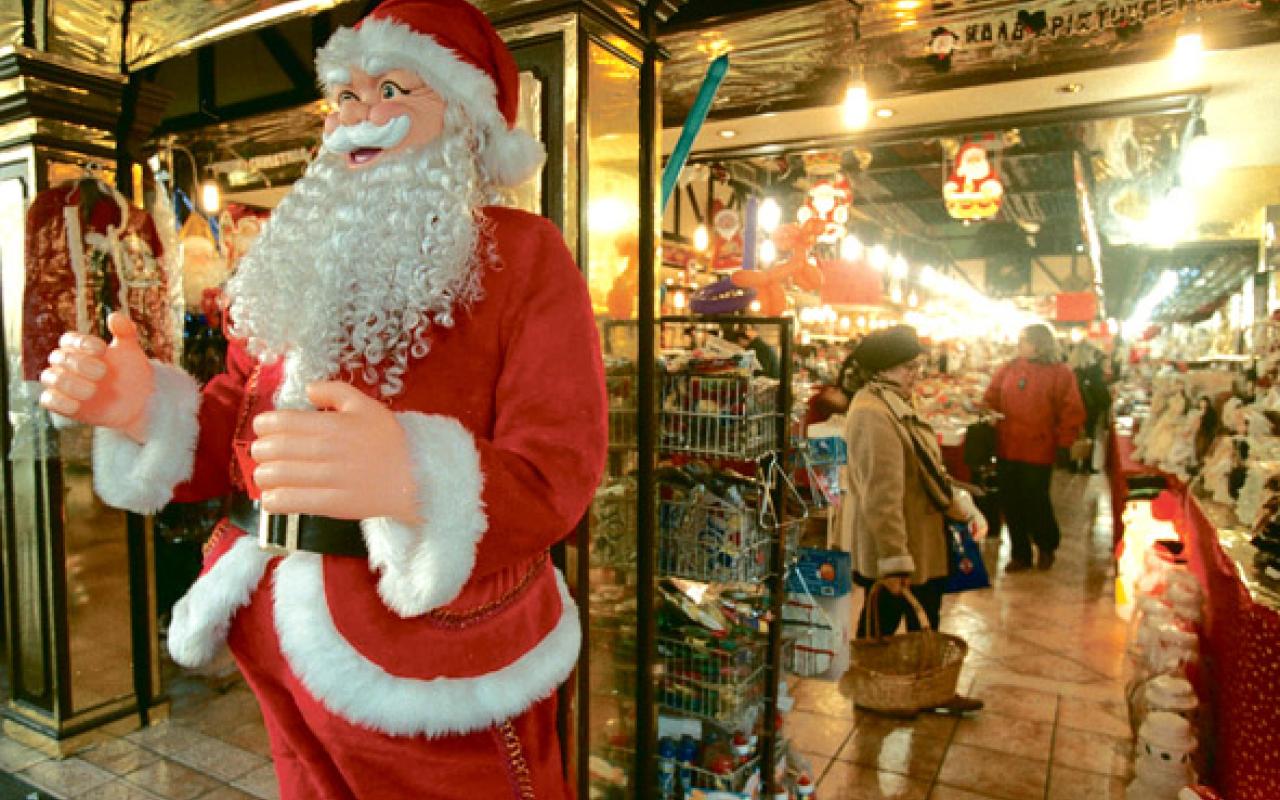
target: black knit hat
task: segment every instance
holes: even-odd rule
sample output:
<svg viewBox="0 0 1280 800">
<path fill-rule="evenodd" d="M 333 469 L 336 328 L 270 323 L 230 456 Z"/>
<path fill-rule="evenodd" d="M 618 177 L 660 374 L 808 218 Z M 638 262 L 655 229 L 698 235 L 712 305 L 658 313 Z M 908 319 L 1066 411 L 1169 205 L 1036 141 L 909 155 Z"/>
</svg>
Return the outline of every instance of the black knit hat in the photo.
<svg viewBox="0 0 1280 800">
<path fill-rule="evenodd" d="M 875 373 L 901 365 L 919 356 L 923 351 L 914 328 L 908 325 L 899 325 L 865 335 L 852 354 L 854 359 L 867 373 Z"/>
</svg>

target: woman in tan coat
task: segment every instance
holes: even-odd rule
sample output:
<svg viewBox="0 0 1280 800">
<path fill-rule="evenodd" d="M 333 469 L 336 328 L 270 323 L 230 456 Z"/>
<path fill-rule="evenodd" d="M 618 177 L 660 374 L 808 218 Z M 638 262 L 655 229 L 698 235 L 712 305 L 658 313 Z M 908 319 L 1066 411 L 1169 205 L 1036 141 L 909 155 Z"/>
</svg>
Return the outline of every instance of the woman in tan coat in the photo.
<svg viewBox="0 0 1280 800">
<path fill-rule="evenodd" d="M 985 524 L 967 492 L 954 486 L 943 465 L 934 429 L 916 414 L 910 396 L 922 366 L 922 350 L 913 327 L 901 325 L 868 335 L 854 352 L 862 383 L 847 413 L 848 471 L 849 494 L 843 516 L 843 539 L 851 544 L 855 583 L 868 590 L 877 580 L 889 591 L 881 593 L 876 611 L 881 633 L 894 634 L 905 615 L 909 630 L 919 629 L 918 621 L 902 596 L 908 586 L 925 611 L 932 628 L 940 624 L 940 608 L 950 564 L 944 519 L 969 520 L 978 539 L 985 534 Z M 947 710 L 977 710 L 981 702 L 958 697 Z M 856 629 L 859 637 L 867 636 L 869 611 L 865 603 Z"/>
</svg>

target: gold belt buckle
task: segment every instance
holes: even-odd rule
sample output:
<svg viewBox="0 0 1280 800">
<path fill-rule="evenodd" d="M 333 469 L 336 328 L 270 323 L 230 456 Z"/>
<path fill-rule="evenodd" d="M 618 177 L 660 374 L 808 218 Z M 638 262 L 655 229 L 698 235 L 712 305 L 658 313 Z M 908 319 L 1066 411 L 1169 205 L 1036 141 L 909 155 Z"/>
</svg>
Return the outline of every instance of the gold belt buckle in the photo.
<svg viewBox="0 0 1280 800">
<path fill-rule="evenodd" d="M 273 542 L 270 535 L 272 518 L 278 516 L 260 510 L 259 519 L 258 543 L 261 549 L 272 555 L 288 555 L 298 550 L 299 541 L 300 515 L 296 513 L 285 515 L 286 522 L 285 529 L 285 541 L 283 545 Z"/>
</svg>

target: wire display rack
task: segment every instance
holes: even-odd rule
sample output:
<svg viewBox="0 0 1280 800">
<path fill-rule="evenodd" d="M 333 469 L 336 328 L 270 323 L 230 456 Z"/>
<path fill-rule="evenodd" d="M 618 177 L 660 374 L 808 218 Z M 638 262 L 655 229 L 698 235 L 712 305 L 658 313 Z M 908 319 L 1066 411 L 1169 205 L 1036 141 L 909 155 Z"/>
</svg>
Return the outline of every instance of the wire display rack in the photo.
<svg viewBox="0 0 1280 800">
<path fill-rule="evenodd" d="M 590 558 L 592 566 L 634 569 L 637 559 L 637 526 L 636 522 L 637 488 L 634 478 L 625 477 L 611 483 L 597 491 L 591 506 L 592 521 Z"/>
<path fill-rule="evenodd" d="M 717 497 L 700 486 L 686 495 L 661 500 L 659 506 L 659 570 L 664 575 L 714 583 L 752 583 L 770 574 L 771 550 L 775 536 L 782 536 L 790 549 L 795 549 L 803 524 L 803 518 L 778 523 L 761 515 L 758 510 Z"/>
<path fill-rule="evenodd" d="M 637 406 L 637 376 L 633 366 L 629 369 L 619 370 L 606 375 L 606 388 L 608 400 L 608 441 L 610 448 L 633 449 L 637 440 L 638 421 Z"/>
<path fill-rule="evenodd" d="M 681 453 L 711 458 L 756 459 L 777 449 L 777 385 L 775 381 L 736 374 L 724 375 L 678 372 L 665 374 L 662 379 L 660 448 L 667 453 Z"/>
<path fill-rule="evenodd" d="M 767 646 L 764 641 L 743 645 L 727 640 L 702 639 L 692 633 L 686 638 L 657 637 L 659 696 L 661 707 L 673 712 L 706 720 L 729 729 L 742 728 L 763 697 Z"/>
<path fill-rule="evenodd" d="M 686 792 L 691 789 L 699 789 L 711 791 L 740 792 L 745 791 L 749 782 L 758 769 L 760 760 L 757 754 L 730 771 L 718 773 L 695 766 L 680 768 L 682 773 L 689 776 L 689 786 L 685 787 Z"/>
</svg>

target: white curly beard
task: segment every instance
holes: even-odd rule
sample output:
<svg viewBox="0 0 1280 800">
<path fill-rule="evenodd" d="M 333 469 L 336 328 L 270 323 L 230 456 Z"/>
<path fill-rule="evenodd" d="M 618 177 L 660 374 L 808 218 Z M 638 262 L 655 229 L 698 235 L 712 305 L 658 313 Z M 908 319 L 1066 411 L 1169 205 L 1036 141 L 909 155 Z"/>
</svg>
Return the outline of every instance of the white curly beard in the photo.
<svg viewBox="0 0 1280 800">
<path fill-rule="evenodd" d="M 384 398 L 400 394 L 410 358 L 422 358 L 428 352 L 430 326 L 453 327 L 455 310 L 480 299 L 482 267 L 496 259 L 491 246 L 480 248 L 481 224 L 475 209 L 492 200 L 462 119 L 447 119 L 445 133 L 422 149 L 387 157 L 361 170 L 348 169 L 343 156 L 324 150 L 281 203 L 227 285 L 233 334 L 246 339 L 251 353 L 266 360 L 286 356 L 286 376 L 276 399 L 281 408 L 308 408 L 304 387 L 311 382 L 338 377 L 344 371 L 377 386 Z"/>
</svg>

